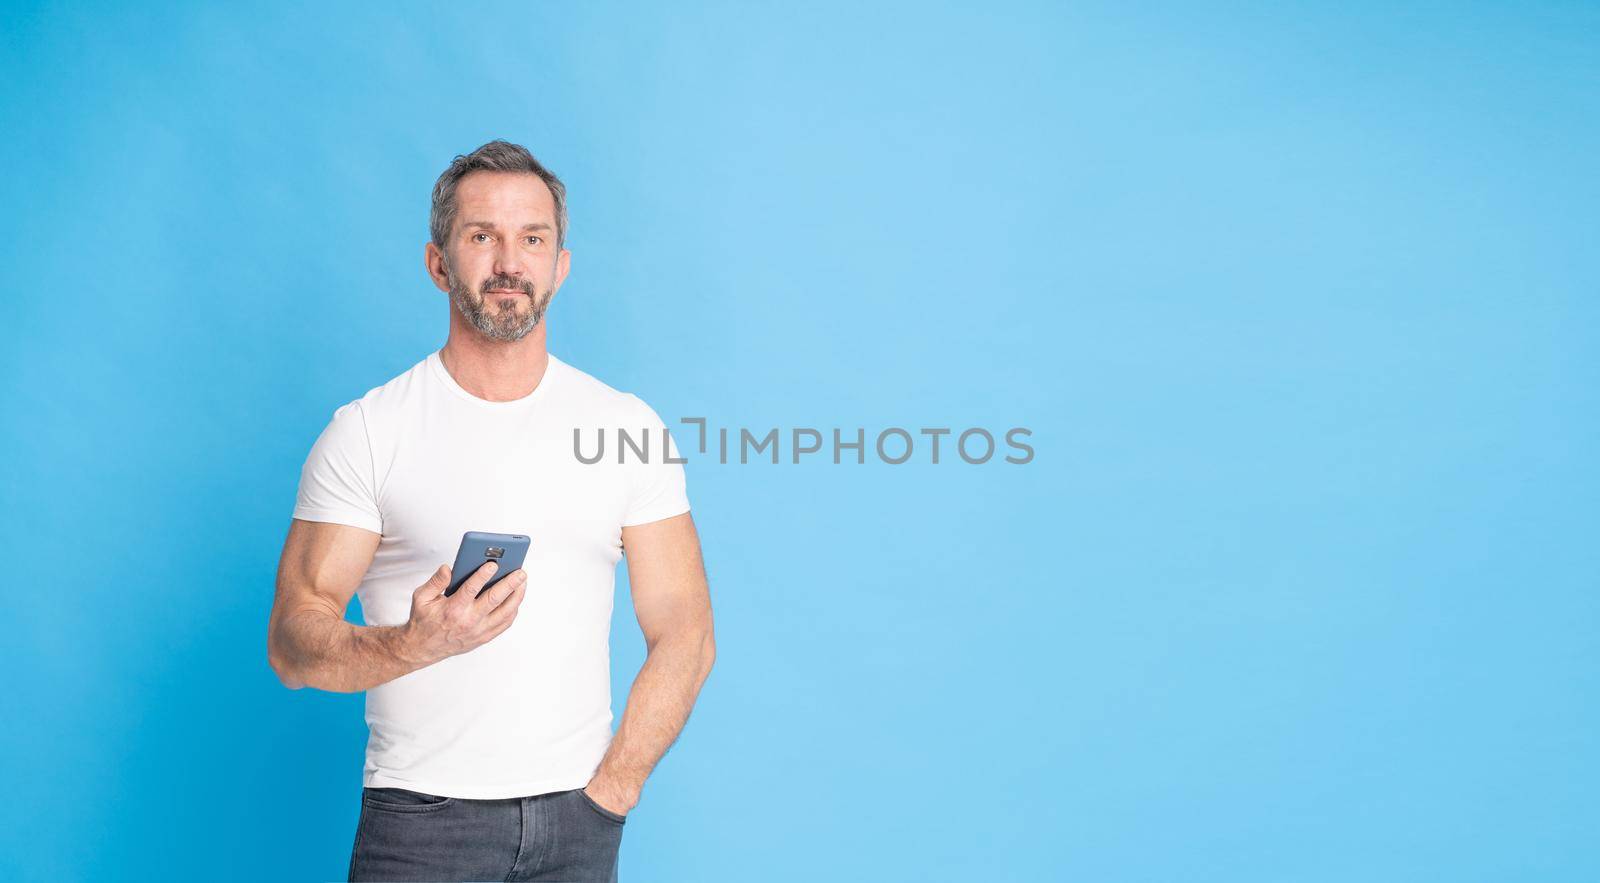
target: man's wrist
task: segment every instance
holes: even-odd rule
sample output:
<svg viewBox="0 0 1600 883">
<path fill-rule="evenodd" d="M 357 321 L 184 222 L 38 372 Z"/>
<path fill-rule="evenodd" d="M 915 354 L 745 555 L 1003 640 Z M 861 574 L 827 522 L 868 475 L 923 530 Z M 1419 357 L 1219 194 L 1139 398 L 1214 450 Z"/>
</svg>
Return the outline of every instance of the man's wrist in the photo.
<svg viewBox="0 0 1600 883">
<path fill-rule="evenodd" d="M 414 670 L 430 665 L 433 660 L 426 659 L 416 646 L 409 623 L 403 626 L 379 627 L 375 631 L 381 642 L 389 654 Z"/>
<path fill-rule="evenodd" d="M 597 772 L 585 788 L 592 796 L 598 796 L 622 807 L 621 811 L 625 812 L 637 804 L 641 793 L 641 786 L 632 784 L 606 772 Z"/>
</svg>

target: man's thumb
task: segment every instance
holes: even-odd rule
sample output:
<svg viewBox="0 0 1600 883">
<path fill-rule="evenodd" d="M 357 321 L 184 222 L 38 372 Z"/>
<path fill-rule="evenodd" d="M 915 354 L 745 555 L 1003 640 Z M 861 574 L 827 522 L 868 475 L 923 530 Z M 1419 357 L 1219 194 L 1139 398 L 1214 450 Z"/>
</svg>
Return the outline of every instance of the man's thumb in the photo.
<svg viewBox="0 0 1600 883">
<path fill-rule="evenodd" d="M 442 565 L 432 573 L 427 581 L 416 590 L 414 595 L 430 601 L 433 597 L 441 595 L 448 586 L 450 571 L 447 566 Z"/>
</svg>

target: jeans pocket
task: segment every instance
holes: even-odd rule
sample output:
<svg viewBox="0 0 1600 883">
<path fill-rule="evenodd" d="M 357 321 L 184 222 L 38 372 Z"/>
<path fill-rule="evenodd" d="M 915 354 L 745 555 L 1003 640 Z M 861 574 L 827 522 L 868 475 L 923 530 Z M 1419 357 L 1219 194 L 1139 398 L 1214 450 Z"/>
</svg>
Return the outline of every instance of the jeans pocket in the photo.
<svg viewBox="0 0 1600 883">
<path fill-rule="evenodd" d="M 589 796 L 585 790 L 581 788 L 575 790 L 582 801 L 597 814 L 608 821 L 618 825 L 626 824 L 626 816 L 612 811 L 601 806 Z"/>
<path fill-rule="evenodd" d="M 430 812 L 442 809 L 454 803 L 454 798 L 428 794 L 411 790 L 391 787 L 363 788 L 363 805 L 378 810 L 395 812 L 414 813 Z"/>
</svg>

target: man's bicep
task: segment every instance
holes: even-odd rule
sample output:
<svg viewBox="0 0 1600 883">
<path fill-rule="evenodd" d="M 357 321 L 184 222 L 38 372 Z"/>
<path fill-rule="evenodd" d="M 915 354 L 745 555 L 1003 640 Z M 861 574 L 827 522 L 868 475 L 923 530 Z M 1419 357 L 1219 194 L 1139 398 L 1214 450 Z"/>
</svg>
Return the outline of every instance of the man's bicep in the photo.
<svg viewBox="0 0 1600 883">
<path fill-rule="evenodd" d="M 675 442 L 655 411 L 637 397 L 629 395 L 636 412 L 637 425 L 645 432 L 647 446 L 655 444 L 651 439 L 660 438 L 665 441 L 660 451 L 649 447 L 647 456 L 634 458 L 624 467 L 628 477 L 629 501 L 622 523 L 626 527 L 643 526 L 683 514 L 690 510 L 686 489 L 686 480 L 681 457 Z"/>
<path fill-rule="evenodd" d="M 375 533 L 382 532 L 382 514 L 378 505 L 371 446 L 360 401 L 355 401 L 339 408 L 316 440 L 302 467 L 293 517 L 305 521 L 322 523 L 333 522 L 359 527 Z"/>
<path fill-rule="evenodd" d="M 623 527 L 622 540 L 628 563 L 629 579 L 635 612 L 647 643 L 652 645 L 662 636 L 681 629 L 702 629 L 709 635 L 711 628 L 709 592 L 698 537 L 691 514 L 686 513 L 643 524 Z"/>
<path fill-rule="evenodd" d="M 311 521 L 295 518 L 291 524 L 280 561 L 273 615 L 274 620 L 306 608 L 319 608 L 341 618 L 373 559 L 381 536 L 369 530 L 345 524 Z"/>
</svg>

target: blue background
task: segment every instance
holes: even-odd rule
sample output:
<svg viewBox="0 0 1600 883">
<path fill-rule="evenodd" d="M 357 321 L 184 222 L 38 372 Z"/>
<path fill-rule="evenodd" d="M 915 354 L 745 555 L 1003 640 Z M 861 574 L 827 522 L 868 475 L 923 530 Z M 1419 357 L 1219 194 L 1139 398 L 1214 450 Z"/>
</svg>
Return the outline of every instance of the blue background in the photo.
<svg viewBox="0 0 1600 883">
<path fill-rule="evenodd" d="M 362 697 L 283 689 L 265 662 L 266 618 L 301 461 L 334 408 L 406 369 L 443 341 L 447 305 L 422 272 L 429 188 L 452 156 L 499 136 L 529 145 L 571 188 L 573 271 L 551 314 L 552 351 L 659 410 L 730 427 L 1031 427 L 1033 463 L 726 465 L 698 456 L 686 467 L 713 588 L 719 658 L 686 730 L 647 785 L 624 838 L 624 880 L 1571 880 L 1600 878 L 1597 397 L 1600 9 L 1576 3 L 1008 5 L 988 10 L 840 5 L 293 5 L 8 6 L 3 41 L 3 528 L 6 574 L 3 853 L 8 878 L 343 879 L 359 807 Z M 613 685 L 617 714 L 645 651 L 619 579 Z"/>
</svg>

